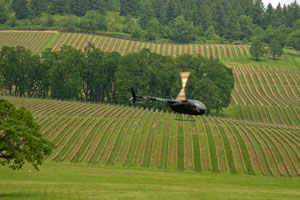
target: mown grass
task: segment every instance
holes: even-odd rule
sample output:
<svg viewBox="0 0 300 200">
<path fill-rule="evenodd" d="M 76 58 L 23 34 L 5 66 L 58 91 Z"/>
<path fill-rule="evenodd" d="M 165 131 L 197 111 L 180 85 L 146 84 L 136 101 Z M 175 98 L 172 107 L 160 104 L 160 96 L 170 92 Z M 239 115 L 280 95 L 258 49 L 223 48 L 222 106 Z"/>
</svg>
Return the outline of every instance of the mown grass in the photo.
<svg viewBox="0 0 300 200">
<path fill-rule="evenodd" d="M 10 200 L 18 199 L 19 200 L 26 199 L 37 200 L 35 199 L 51 200 L 55 199 L 66 200 L 72 199 L 76 200 L 87 199 L 169 199 L 175 200 L 190 199 L 213 200 L 211 199 L 240 200 L 249 199 L 296 200 L 300 199 L 300 178 L 295 178 L 252 176 L 223 174 L 203 173 L 188 171 L 183 172 L 170 170 L 171 171 L 159 170 L 146 170 L 139 168 L 133 168 L 103 167 L 96 165 L 60 163 L 46 162 L 41 168 L 40 172 L 33 171 L 31 166 L 25 165 L 23 170 L 15 171 L 9 169 L 5 167 L 0 166 L 0 198 Z M 30 176 L 28 172 L 30 168 L 32 172 Z"/>
</svg>

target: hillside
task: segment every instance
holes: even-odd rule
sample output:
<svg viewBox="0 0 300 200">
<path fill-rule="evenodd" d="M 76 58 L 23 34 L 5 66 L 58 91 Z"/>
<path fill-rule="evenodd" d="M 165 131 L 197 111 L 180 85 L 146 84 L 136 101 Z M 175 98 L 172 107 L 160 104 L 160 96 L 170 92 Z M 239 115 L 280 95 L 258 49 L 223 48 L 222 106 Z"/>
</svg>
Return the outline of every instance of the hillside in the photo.
<svg viewBox="0 0 300 200">
<path fill-rule="evenodd" d="M 41 125 L 43 135 L 57 146 L 47 161 L 65 161 L 69 162 L 142 167 L 175 169 L 250 174 L 257 174 L 277 176 L 300 176 L 300 156 L 299 152 L 300 130 L 299 125 L 291 124 L 286 125 L 257 122 L 214 117 L 195 117 L 193 121 L 179 120 L 174 120 L 175 114 L 137 109 L 127 107 L 97 104 L 67 102 L 51 100 L 27 99 L 11 97 L 4 97 L 18 106 L 24 106 L 34 113 L 36 119 Z M 275 112 L 269 114 L 272 119 L 278 117 L 285 118 Z M 241 113 L 255 113 L 255 109 L 249 109 Z M 299 116 L 293 119 L 300 120 Z"/>
<path fill-rule="evenodd" d="M 131 40 L 127 40 L 97 35 L 73 33 L 64 33 L 52 31 L 0 31 L 0 48 L 3 46 L 16 46 L 21 45 L 35 53 L 40 53 L 47 48 L 51 48 L 55 51 L 60 49 L 61 46 L 65 45 L 69 45 L 77 49 L 84 50 L 88 43 L 92 43 L 95 47 L 107 52 L 118 52 L 122 55 L 132 52 L 136 52 L 144 48 L 148 48 L 152 51 L 163 55 L 176 56 L 184 54 L 200 54 L 207 57 L 220 58 L 246 56 L 250 56 L 249 50 L 249 46 L 245 45 L 215 45 L 193 44 L 182 45 L 172 44 L 163 44 L 148 42 L 144 42 Z"/>
<path fill-rule="evenodd" d="M 121 166 L 131 166 L 153 168 L 221 172 L 225 173 L 256 174 L 272 176 L 300 176 L 300 170 L 300 86 L 299 59 L 295 52 L 287 49 L 281 58 L 275 60 L 266 58 L 259 62 L 254 62 L 249 56 L 249 47 L 242 45 L 201 45 L 195 44 L 183 45 L 148 43 L 84 34 L 49 32 L 10 32 L 2 31 L 0 45 L 7 45 L 11 46 L 24 45 L 35 52 L 39 53 L 49 47 L 58 50 L 64 43 L 83 50 L 87 43 L 91 42 L 104 51 L 118 51 L 123 55 L 130 52 L 135 52 L 145 47 L 154 52 L 174 56 L 186 53 L 194 54 L 199 53 L 205 56 L 219 58 L 229 67 L 233 69 L 235 85 L 230 106 L 219 114 L 208 117 L 194 117 L 193 121 L 175 120 L 175 114 L 137 109 L 137 108 L 109 105 L 20 98 L 12 97 L 4 97 L 18 106 L 23 106 L 30 110 L 41 125 L 43 135 L 56 145 L 53 154 L 46 160 Z"/>
</svg>

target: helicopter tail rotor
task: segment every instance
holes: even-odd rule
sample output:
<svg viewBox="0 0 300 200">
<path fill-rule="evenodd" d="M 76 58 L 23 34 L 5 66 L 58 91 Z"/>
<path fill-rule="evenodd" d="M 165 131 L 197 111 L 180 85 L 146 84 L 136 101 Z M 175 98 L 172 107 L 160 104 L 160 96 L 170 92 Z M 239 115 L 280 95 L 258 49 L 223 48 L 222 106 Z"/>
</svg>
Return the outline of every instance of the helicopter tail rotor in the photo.
<svg viewBox="0 0 300 200">
<path fill-rule="evenodd" d="M 179 93 L 176 99 L 176 101 L 187 101 L 186 95 L 185 92 L 185 88 L 190 75 L 190 72 L 181 72 L 180 74 L 182 82 L 182 88 Z"/>
</svg>

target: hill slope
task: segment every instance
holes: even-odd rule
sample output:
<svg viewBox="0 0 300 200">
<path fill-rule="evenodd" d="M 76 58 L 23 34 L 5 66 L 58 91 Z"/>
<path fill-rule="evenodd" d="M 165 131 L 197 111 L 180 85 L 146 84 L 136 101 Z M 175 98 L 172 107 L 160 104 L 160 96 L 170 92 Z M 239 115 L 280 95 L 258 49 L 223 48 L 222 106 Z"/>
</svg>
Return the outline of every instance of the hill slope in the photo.
<svg viewBox="0 0 300 200">
<path fill-rule="evenodd" d="M 19 106 L 24 106 L 34 113 L 36 119 L 41 125 L 43 135 L 55 144 L 56 148 L 51 156 L 46 160 L 57 161 L 64 161 L 111 165 L 152 167 L 153 168 L 187 169 L 199 171 L 205 171 L 284 176 L 300 176 L 300 126 L 284 126 L 273 124 L 268 124 L 213 117 L 195 117 L 194 121 L 174 120 L 175 114 L 158 112 L 119 106 L 80 103 L 49 100 L 27 99 L 11 97 L 4 97 Z"/>
<path fill-rule="evenodd" d="M 127 40 L 103 36 L 86 34 L 72 33 L 63 33 L 52 31 L 0 31 L 0 47 L 5 46 L 15 46 L 20 45 L 25 47 L 36 53 L 40 53 L 47 47 L 57 50 L 63 45 L 69 45 L 75 47 L 73 48 L 84 50 L 88 43 L 92 43 L 95 47 L 107 52 L 118 52 L 122 55 L 132 52 L 136 52 L 144 48 L 148 48 L 152 52 L 156 52 L 163 55 L 176 56 L 184 54 L 200 54 L 207 57 L 222 58 L 230 57 L 249 56 L 249 46 L 243 45 L 215 45 L 193 44 L 180 45 L 174 44 L 164 44 Z"/>
<path fill-rule="evenodd" d="M 78 49 L 84 49 L 88 41 L 105 51 L 117 51 L 123 54 L 139 50 L 145 47 L 162 54 L 175 56 L 185 53 L 195 54 L 200 53 L 205 56 L 219 57 L 234 71 L 235 85 L 230 106 L 217 116 L 207 117 L 195 117 L 194 121 L 174 120 L 175 116 L 171 113 L 163 113 L 126 107 L 98 104 L 92 104 L 45 100 L 4 97 L 19 106 L 23 106 L 30 110 L 41 125 L 43 135 L 55 144 L 56 148 L 51 156 L 47 160 L 52 161 L 65 161 L 77 163 L 87 163 L 124 166 L 134 166 L 152 168 L 187 170 L 250 174 L 258 174 L 280 176 L 300 176 L 300 84 L 299 59 L 295 53 L 290 50 L 286 50 L 282 58 L 274 60 L 267 58 L 260 62 L 253 62 L 249 56 L 249 47 L 233 45 L 182 45 L 149 43 L 125 40 L 100 36 L 68 33 L 48 32 L 9 32 L 1 31 L 0 36 L 0 45 L 24 45 L 38 53 L 47 47 L 57 50 L 64 44 L 71 45 Z"/>
</svg>

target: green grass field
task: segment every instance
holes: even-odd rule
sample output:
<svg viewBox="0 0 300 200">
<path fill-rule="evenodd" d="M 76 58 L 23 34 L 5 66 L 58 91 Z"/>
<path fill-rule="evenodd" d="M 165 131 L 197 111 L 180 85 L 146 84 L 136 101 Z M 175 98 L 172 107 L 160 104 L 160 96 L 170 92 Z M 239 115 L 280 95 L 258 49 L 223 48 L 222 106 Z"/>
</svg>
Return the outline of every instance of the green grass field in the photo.
<svg viewBox="0 0 300 200">
<path fill-rule="evenodd" d="M 188 199 L 215 200 L 219 199 L 226 200 L 260 199 L 297 200 L 300 198 L 300 182 L 299 178 L 289 178 L 239 175 L 208 173 L 201 173 L 190 171 L 183 172 L 170 170 L 149 170 L 138 168 L 111 167 L 85 164 L 77 164 L 50 162 L 46 162 L 41 168 L 40 172 L 33 171 L 32 167 L 26 165 L 21 171 L 13 171 L 0 166 L 0 199 L 29 199 L 33 200 L 40 199 L 46 200 L 59 199 L 63 200 L 67 199 L 73 200 L 86 199 Z M 32 171 L 30 176 L 28 172 L 30 168 Z"/>
</svg>

